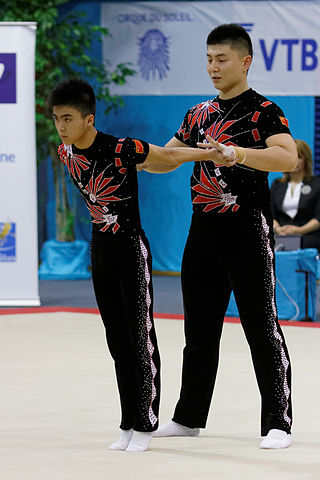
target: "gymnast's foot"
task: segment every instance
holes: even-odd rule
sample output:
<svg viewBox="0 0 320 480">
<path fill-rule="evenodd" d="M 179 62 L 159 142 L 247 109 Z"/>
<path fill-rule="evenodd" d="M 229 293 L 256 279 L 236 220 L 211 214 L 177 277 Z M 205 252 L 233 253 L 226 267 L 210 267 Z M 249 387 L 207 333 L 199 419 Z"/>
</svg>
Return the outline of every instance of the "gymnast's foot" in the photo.
<svg viewBox="0 0 320 480">
<path fill-rule="evenodd" d="M 148 450 L 149 448 L 152 437 L 152 432 L 145 432 L 133 431 L 133 434 L 129 444 L 128 445 L 126 449 L 126 451 L 136 452 L 140 452 Z"/>
<path fill-rule="evenodd" d="M 159 427 L 153 434 L 154 437 L 159 437 L 182 436 L 186 436 L 195 437 L 199 436 L 200 432 L 200 428 L 190 428 L 182 425 L 173 421 L 169 421 L 169 422 Z"/>
<path fill-rule="evenodd" d="M 128 446 L 133 435 L 133 429 L 129 429 L 131 430 L 121 430 L 121 431 L 120 435 L 116 442 L 113 442 L 108 448 L 111 450 L 125 450 Z"/>
<path fill-rule="evenodd" d="M 288 434 L 284 431 L 276 429 L 271 429 L 268 433 L 267 435 L 262 441 L 259 446 L 259 448 L 264 449 L 277 449 L 288 448 L 291 444 L 291 434 Z"/>
</svg>

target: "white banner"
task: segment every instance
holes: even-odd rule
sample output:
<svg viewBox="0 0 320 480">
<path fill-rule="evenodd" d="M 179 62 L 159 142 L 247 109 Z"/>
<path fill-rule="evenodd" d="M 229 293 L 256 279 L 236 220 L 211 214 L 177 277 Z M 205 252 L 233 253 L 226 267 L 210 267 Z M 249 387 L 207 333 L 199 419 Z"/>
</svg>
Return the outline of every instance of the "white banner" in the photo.
<svg viewBox="0 0 320 480">
<path fill-rule="evenodd" d="M 0 149 L 0 305 L 24 305 L 28 306 L 39 305 L 38 278 L 37 213 L 36 166 L 35 123 L 35 55 L 36 23 L 0 23 L 0 130 L 1 134 Z"/>
<path fill-rule="evenodd" d="M 137 74 L 116 90 L 122 95 L 213 95 L 214 89 L 206 71 L 206 39 L 210 31 L 218 25 L 224 23 L 237 23 L 243 25 L 251 36 L 254 51 L 253 64 L 249 72 L 249 84 L 263 95 L 304 96 L 320 96 L 320 27 L 320 1 L 313 1 L 235 1 L 179 2 L 118 2 L 102 4 L 101 24 L 108 29 L 113 37 L 105 37 L 103 45 L 103 57 L 111 62 L 111 66 L 124 62 L 131 62 Z"/>
</svg>

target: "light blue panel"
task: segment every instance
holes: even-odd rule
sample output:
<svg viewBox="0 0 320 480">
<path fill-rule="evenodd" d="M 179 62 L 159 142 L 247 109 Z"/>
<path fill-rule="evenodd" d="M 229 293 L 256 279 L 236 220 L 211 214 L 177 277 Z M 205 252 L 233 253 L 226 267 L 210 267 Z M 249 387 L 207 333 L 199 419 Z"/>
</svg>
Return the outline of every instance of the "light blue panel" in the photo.
<svg viewBox="0 0 320 480">
<path fill-rule="evenodd" d="M 158 175 L 145 172 L 139 173 L 139 195 L 142 223 L 150 242 L 153 256 L 153 270 L 170 271 L 180 271 L 181 260 L 191 218 L 191 196 L 189 187 L 193 164 L 188 164 L 171 173 Z M 118 112 L 104 117 L 98 114 L 97 119 L 97 126 L 116 136 L 131 136 L 141 138 L 153 144 L 162 145 L 172 138 L 179 127 L 188 108 L 204 100 L 204 97 L 166 96 L 151 96 L 131 97 L 124 97 L 125 107 Z"/>
<path fill-rule="evenodd" d="M 72 242 L 61 242 L 53 239 L 45 242 L 43 245 L 41 252 L 41 260 L 42 260 L 39 271 L 39 276 L 41 279 L 54 280 L 69 280 L 90 278 L 91 274 L 88 268 L 90 264 L 90 254 L 88 242 L 81 240 L 76 240 Z"/>
</svg>

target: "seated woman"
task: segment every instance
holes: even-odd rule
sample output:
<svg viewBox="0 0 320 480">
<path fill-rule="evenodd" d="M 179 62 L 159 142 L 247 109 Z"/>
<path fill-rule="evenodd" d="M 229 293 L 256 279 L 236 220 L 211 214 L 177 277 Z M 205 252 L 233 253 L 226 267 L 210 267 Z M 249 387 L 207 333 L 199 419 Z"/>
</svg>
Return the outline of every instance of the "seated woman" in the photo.
<svg viewBox="0 0 320 480">
<path fill-rule="evenodd" d="M 312 174 L 313 168 L 312 153 L 308 144 L 301 140 L 295 140 L 298 153 L 298 164 L 295 170 L 288 173 L 284 173 L 282 178 L 275 179 L 271 187 L 271 201 L 274 223 L 274 233 L 277 235 L 301 235 L 301 248 L 317 248 L 320 252 L 320 178 Z"/>
</svg>

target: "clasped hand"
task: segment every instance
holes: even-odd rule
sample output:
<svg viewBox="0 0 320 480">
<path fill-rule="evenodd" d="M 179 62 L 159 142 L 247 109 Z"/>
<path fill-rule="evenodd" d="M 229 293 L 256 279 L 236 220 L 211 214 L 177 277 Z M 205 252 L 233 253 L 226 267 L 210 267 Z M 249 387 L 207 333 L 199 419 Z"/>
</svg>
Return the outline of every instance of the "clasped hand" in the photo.
<svg viewBox="0 0 320 480">
<path fill-rule="evenodd" d="M 289 225 L 278 226 L 275 230 L 275 233 L 279 235 L 294 235 L 301 234 L 301 231 L 299 226 L 297 226 L 289 224 Z"/>
<path fill-rule="evenodd" d="M 211 157 L 206 159 L 213 161 L 218 166 L 232 167 L 238 160 L 237 154 L 234 147 L 225 145 L 213 140 L 210 136 L 206 135 L 207 142 L 202 143 L 198 142 L 196 146 L 210 151 Z M 162 173 L 171 171 L 176 169 L 178 166 L 186 161 L 196 160 L 201 161 L 202 159 L 190 156 L 185 160 L 179 161 L 179 157 L 173 160 L 169 157 L 153 157 L 149 154 L 144 163 L 138 164 L 136 167 L 137 171 L 147 170 L 153 173 Z M 177 150 L 182 148 L 172 148 L 172 150 Z M 159 146 L 154 148 L 159 150 Z M 186 150 L 183 147 L 182 150 Z"/>
<path fill-rule="evenodd" d="M 210 136 L 206 135 L 207 143 L 202 143 L 198 142 L 197 145 L 201 148 L 212 149 L 213 156 L 212 161 L 218 165 L 222 165 L 227 167 L 231 167 L 237 163 L 237 157 L 235 149 L 231 146 L 227 146 L 212 139 Z"/>
</svg>

